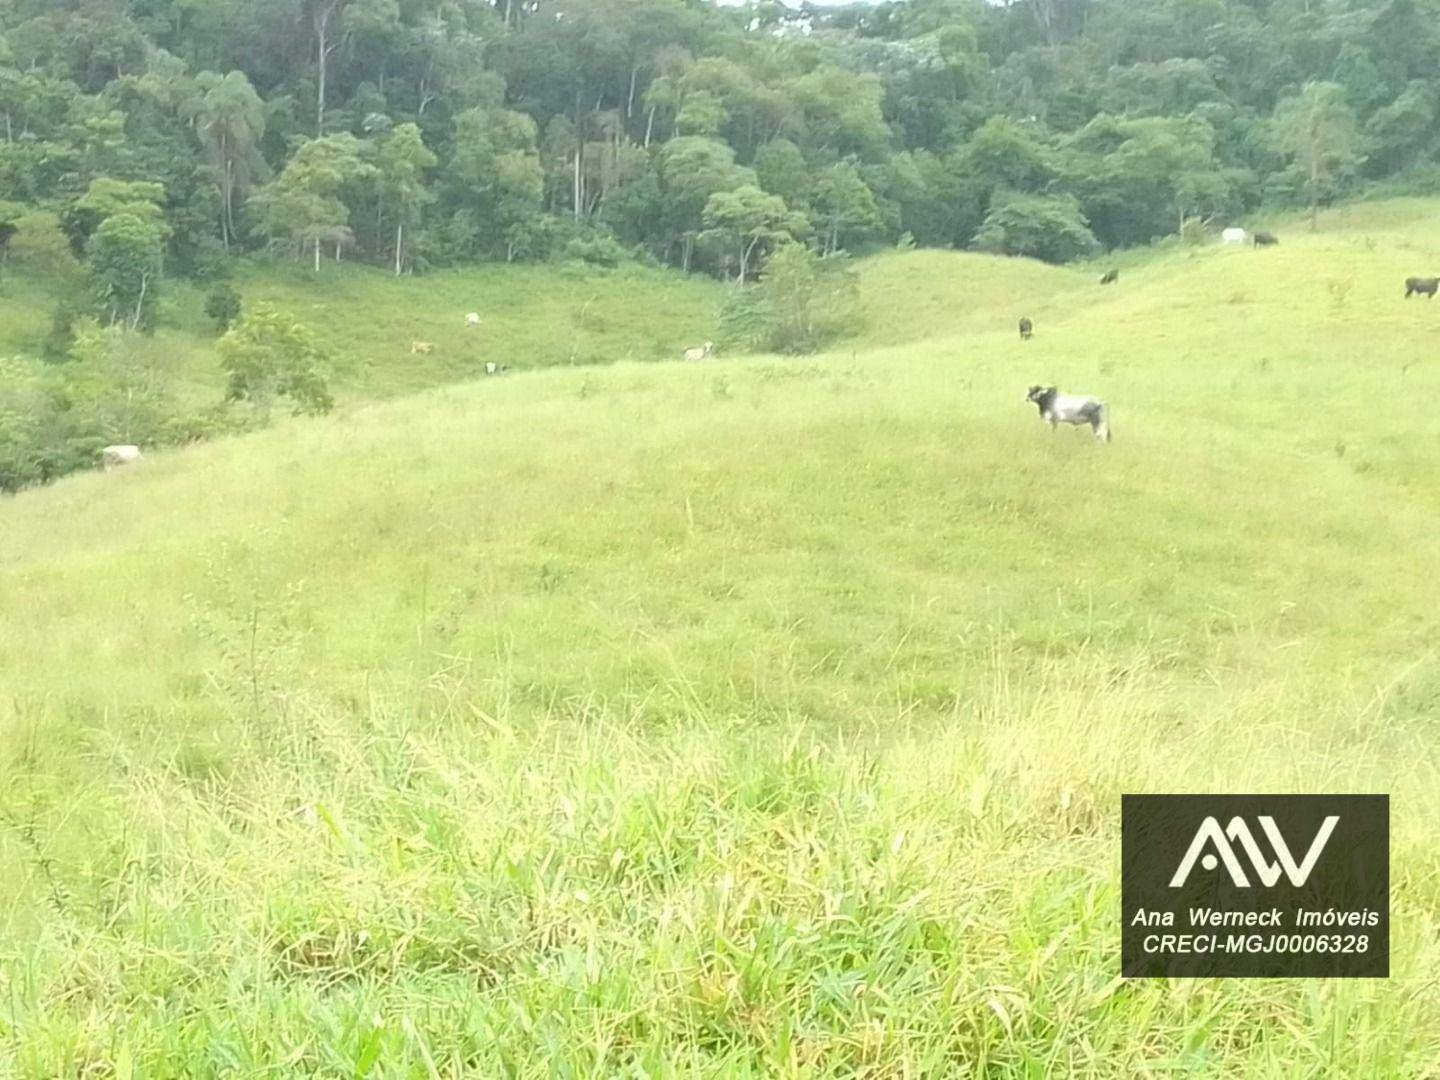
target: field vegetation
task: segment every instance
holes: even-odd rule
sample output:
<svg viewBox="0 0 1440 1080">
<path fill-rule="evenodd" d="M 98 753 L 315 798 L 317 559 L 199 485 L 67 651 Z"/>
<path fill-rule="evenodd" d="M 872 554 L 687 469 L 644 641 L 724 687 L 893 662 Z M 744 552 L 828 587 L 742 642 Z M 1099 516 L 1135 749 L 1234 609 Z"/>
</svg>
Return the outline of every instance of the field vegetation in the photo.
<svg viewBox="0 0 1440 1080">
<path fill-rule="evenodd" d="M 490 287 L 514 300 L 514 341 L 564 354 L 576 295 L 538 270 L 382 284 L 376 271 L 240 282 L 245 295 L 303 298 L 354 358 L 356 395 L 327 417 L 296 419 L 1 499 L 0 506 L 0 1068 L 17 1076 L 984 1076 L 1431 1077 L 1440 1058 L 1440 754 L 1440 581 L 1433 569 L 1440 486 L 1435 450 L 1440 308 L 1400 295 L 1440 241 L 1434 202 L 1398 199 L 1322 212 L 1317 231 L 1277 218 L 1278 248 L 1170 244 L 1072 268 L 959 252 L 893 252 L 859 264 L 859 323 L 844 343 L 811 357 L 727 356 L 704 364 L 640 363 L 670 317 L 689 336 L 710 300 L 705 286 L 609 275 L 588 318 L 613 364 L 517 371 L 411 393 L 410 338 L 459 350 L 471 299 Z M 1386 981 L 1120 981 L 1117 811 L 1122 791 L 1388 791 L 1392 797 L 1393 976 Z M 1044 430 L 1022 393 L 1039 380 L 1106 397 L 1116 441 Z M 192 312 L 145 347 L 176 350 L 202 338 L 198 298 L 178 289 L 167 301 Z"/>
</svg>

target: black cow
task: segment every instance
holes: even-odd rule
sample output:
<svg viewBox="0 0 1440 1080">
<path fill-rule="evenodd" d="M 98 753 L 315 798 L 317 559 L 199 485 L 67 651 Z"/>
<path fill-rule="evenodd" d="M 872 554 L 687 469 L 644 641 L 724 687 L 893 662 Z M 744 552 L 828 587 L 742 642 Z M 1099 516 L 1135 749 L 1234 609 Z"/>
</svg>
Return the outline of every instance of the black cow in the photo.
<svg viewBox="0 0 1440 1080">
<path fill-rule="evenodd" d="M 1022 340 L 1027 340 L 1031 337 L 1033 330 L 1033 325 L 1031 321 L 1028 317 L 1022 317 L 1019 321 L 1019 332 Z"/>
<path fill-rule="evenodd" d="M 1107 285 L 1118 281 L 1119 273 L 1118 269 L 1111 269 L 1104 274 L 1100 280 L 1100 285 Z"/>
<path fill-rule="evenodd" d="M 1410 277 L 1405 280 L 1406 291 L 1404 297 L 1408 299 L 1412 294 L 1420 294 L 1432 298 L 1440 287 L 1440 278 L 1426 278 Z"/>
<path fill-rule="evenodd" d="M 1279 243 L 1278 238 L 1274 235 L 1270 233 L 1262 231 L 1255 231 L 1253 234 L 1253 242 L 1255 247 L 1274 245 Z"/>
</svg>

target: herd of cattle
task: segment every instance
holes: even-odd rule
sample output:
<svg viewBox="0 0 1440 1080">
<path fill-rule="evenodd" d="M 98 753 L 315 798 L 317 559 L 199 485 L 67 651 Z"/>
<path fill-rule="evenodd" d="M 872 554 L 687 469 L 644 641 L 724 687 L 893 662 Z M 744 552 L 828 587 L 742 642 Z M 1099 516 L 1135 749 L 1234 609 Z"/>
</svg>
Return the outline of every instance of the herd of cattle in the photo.
<svg viewBox="0 0 1440 1080">
<path fill-rule="evenodd" d="M 1107 404 L 1092 396 L 1061 394 L 1056 387 L 1035 385 L 1029 388 L 1025 400 L 1036 405 L 1042 418 L 1054 431 L 1059 423 L 1090 426 L 1097 440 L 1108 443 L 1111 439 Z M 101 450 L 103 468 L 107 471 L 142 460 L 143 454 L 135 445 L 111 445 Z M 1276 245 L 1280 241 L 1272 233 L 1258 230 L 1248 234 L 1244 228 L 1233 227 L 1221 230 L 1222 243 L 1237 244 L 1249 241 L 1256 247 Z M 1440 289 L 1440 277 L 1410 277 L 1405 279 L 1405 299 L 1415 294 L 1433 298 Z M 687 362 L 701 362 L 713 356 L 714 342 L 706 341 L 703 345 L 684 348 L 681 358 Z M 411 353 L 415 355 L 431 355 L 435 349 L 434 343 L 418 340 L 411 343 Z M 1028 316 L 1019 319 L 1019 333 L 1022 340 L 1030 340 L 1035 326 Z M 509 366 L 491 361 L 484 365 L 485 374 L 493 376 L 508 372 Z M 1120 270 L 1111 267 L 1098 280 L 1102 286 L 1118 282 Z M 472 329 L 481 326 L 479 313 L 471 312 L 465 316 L 466 327 Z"/>
<path fill-rule="evenodd" d="M 1025 400 L 1036 405 L 1041 418 L 1054 430 L 1059 423 L 1090 426 L 1097 440 L 1108 443 L 1111 439 L 1107 404 L 1100 399 L 1088 396 L 1060 394 L 1055 386 L 1046 387 L 1035 385 L 1029 388 Z M 1224 244 L 1241 244 L 1249 240 L 1257 247 L 1273 246 L 1280 242 L 1272 233 L 1258 230 L 1249 235 L 1244 228 L 1233 227 L 1222 230 L 1221 237 Z M 1440 289 L 1440 278 L 1405 278 L 1405 299 L 1417 294 L 1432 298 Z M 1034 331 L 1033 321 L 1028 316 L 1020 318 L 1018 326 L 1021 341 L 1030 340 Z M 1101 286 L 1118 282 L 1119 270 L 1111 268 L 1100 279 Z"/>
</svg>

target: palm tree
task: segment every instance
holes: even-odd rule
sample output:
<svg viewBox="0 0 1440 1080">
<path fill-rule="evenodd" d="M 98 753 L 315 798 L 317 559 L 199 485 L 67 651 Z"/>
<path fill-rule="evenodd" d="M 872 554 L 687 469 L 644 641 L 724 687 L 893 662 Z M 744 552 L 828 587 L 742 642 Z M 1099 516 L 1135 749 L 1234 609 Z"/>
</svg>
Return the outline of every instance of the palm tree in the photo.
<svg viewBox="0 0 1440 1080">
<path fill-rule="evenodd" d="M 266 166 L 258 148 L 266 127 L 266 106 L 242 71 L 233 71 L 224 76 L 211 72 L 201 72 L 196 81 L 202 92 L 192 111 L 208 159 L 216 174 L 220 194 L 222 239 L 228 252 L 232 238 L 238 235 L 235 222 L 235 204 Z"/>
</svg>

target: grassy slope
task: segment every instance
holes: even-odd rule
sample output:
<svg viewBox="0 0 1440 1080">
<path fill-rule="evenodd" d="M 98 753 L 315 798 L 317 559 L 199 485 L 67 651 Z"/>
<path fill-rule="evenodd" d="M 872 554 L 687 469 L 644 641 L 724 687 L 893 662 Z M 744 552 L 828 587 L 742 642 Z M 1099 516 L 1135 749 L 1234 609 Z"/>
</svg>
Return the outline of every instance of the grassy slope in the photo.
<svg viewBox="0 0 1440 1080">
<path fill-rule="evenodd" d="M 0 505 L 0 847 L 7 989 L 0 1007 L 0 1064 L 33 1076 L 132 1065 L 139 1075 L 376 1070 L 371 1075 L 687 1072 L 1057 1075 L 1423 1076 L 1440 1056 L 1436 713 L 1440 705 L 1440 579 L 1424 569 L 1440 506 L 1434 418 L 1440 309 L 1398 296 L 1437 238 L 1432 204 L 1354 207 L 1317 237 L 1286 231 L 1277 250 L 1177 249 L 1124 263 L 1120 287 L 1100 291 L 1091 274 L 929 252 L 883 257 L 866 267 L 869 340 L 825 358 L 546 371 L 464 385 L 167 456 L 127 474 L 83 476 Z M 1394 978 L 1387 982 L 1118 983 L 1116 807 L 1121 790 L 1385 790 L 1393 793 Z M 1099 451 L 1078 432 L 1044 433 L 1020 394 L 1041 378 L 1108 396 L 1117 442 Z M 1018 313 L 1036 319 L 1034 341 L 1015 339 Z"/>
<path fill-rule="evenodd" d="M 336 360 L 336 388 L 342 400 L 353 402 L 408 393 L 482 374 L 487 360 L 508 365 L 513 370 L 672 358 L 712 333 L 724 286 L 705 279 L 638 267 L 609 270 L 577 266 L 497 266 L 401 279 L 375 268 L 328 264 L 317 274 L 298 264 L 282 262 L 245 266 L 234 281 L 246 303 L 267 301 L 303 321 L 329 346 Z M 181 395 L 200 404 L 218 399 L 224 383 L 214 350 L 216 332 L 203 313 L 205 290 L 178 282 L 165 297 L 162 329 L 140 343 L 139 359 L 170 375 Z M 69 260 L 54 253 L 53 239 L 45 248 L 48 258 L 26 258 L 23 242 L 0 287 L 0 354 L 39 354 L 58 294 L 83 295 L 83 277 Z M 483 315 L 480 329 L 466 328 L 465 315 L 473 311 Z M 419 340 L 435 347 L 430 355 L 416 355 L 410 347 Z"/>
</svg>

